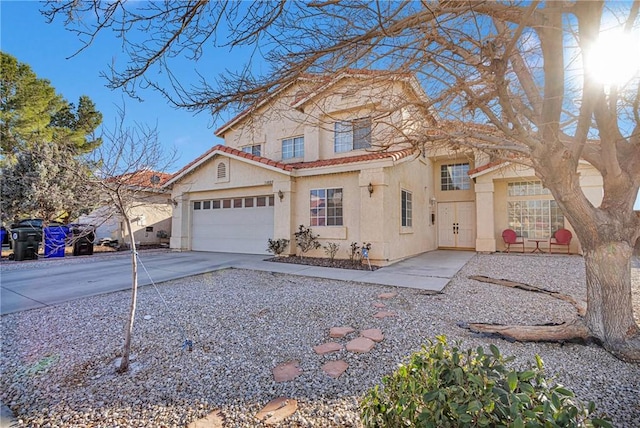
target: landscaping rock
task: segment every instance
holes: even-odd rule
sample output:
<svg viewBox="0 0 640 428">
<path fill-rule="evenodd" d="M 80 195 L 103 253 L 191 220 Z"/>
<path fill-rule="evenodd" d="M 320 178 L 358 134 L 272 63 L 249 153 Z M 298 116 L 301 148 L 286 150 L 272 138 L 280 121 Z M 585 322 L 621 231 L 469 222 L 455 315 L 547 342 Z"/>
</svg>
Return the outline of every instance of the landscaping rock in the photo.
<svg viewBox="0 0 640 428">
<path fill-rule="evenodd" d="M 326 342 L 313 348 L 316 353 L 320 355 L 323 355 L 339 351 L 343 348 L 341 344 L 334 342 Z"/>
<path fill-rule="evenodd" d="M 281 364 L 275 367 L 272 372 L 276 382 L 283 382 L 290 381 L 294 379 L 302 373 L 302 371 L 299 366 L 299 361 L 291 361 L 286 363 Z"/>
<path fill-rule="evenodd" d="M 382 293 L 378 295 L 378 298 L 383 299 L 391 299 L 397 296 L 398 293 L 396 292 L 388 292 L 386 293 Z"/>
<path fill-rule="evenodd" d="M 195 421 L 188 424 L 186 428 L 223 428 L 223 419 L 219 410 L 210 413 L 204 418 Z"/>
<path fill-rule="evenodd" d="M 395 317 L 397 314 L 393 312 L 385 311 L 380 311 L 375 314 L 374 313 L 374 317 L 380 319 L 388 317 Z"/>
<path fill-rule="evenodd" d="M 358 353 L 365 353 L 370 351 L 375 346 L 375 342 L 369 338 L 363 337 L 359 337 L 352 340 L 347 343 L 346 346 L 347 351 Z"/>
<path fill-rule="evenodd" d="M 322 366 L 322 370 L 329 376 L 333 378 L 337 378 L 347 370 L 349 364 L 342 360 L 338 360 L 336 361 L 331 361 L 326 363 Z"/>
<path fill-rule="evenodd" d="M 340 338 L 344 337 L 349 334 L 355 332 L 355 329 L 351 327 L 347 326 L 343 327 L 332 327 L 330 330 L 330 337 L 333 338 Z"/>
<path fill-rule="evenodd" d="M 360 332 L 360 336 L 368 338 L 376 342 L 380 342 L 384 339 L 384 335 L 380 329 L 367 329 Z"/>
<path fill-rule="evenodd" d="M 262 409 L 256 414 L 256 418 L 265 424 L 270 425 L 280 423 L 288 417 L 295 413 L 298 407 L 297 405 L 297 401 L 293 399 L 283 397 L 279 397 L 271 401 Z"/>
</svg>

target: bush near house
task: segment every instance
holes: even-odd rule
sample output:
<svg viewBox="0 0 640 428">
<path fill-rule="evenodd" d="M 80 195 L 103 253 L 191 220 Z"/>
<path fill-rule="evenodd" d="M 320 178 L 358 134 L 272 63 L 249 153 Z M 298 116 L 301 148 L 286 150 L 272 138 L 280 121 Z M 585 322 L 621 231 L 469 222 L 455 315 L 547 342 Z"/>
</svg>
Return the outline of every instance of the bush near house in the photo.
<svg viewBox="0 0 640 428">
<path fill-rule="evenodd" d="M 314 235 L 310 227 L 306 227 L 303 225 L 299 225 L 298 231 L 294 234 L 295 236 L 296 244 L 300 249 L 302 254 L 306 253 L 310 250 L 320 248 L 321 245 L 318 240 L 319 235 Z"/>
<path fill-rule="evenodd" d="M 268 251 L 276 256 L 280 256 L 286 249 L 289 244 L 290 240 L 286 239 L 282 239 L 272 240 L 270 237 L 268 240 L 268 246 L 267 251 Z"/>
<path fill-rule="evenodd" d="M 574 398 L 574 394 L 560 385 L 552 385 L 544 376 L 542 359 L 536 355 L 536 364 L 532 369 L 520 371 L 506 367 L 515 357 L 503 357 L 495 345 L 490 345 L 490 354 L 485 354 L 483 348 L 460 350 L 457 346 L 449 347 L 445 336 L 439 336 L 421 351 L 413 354 L 407 364 L 401 366 L 391 375 L 382 379 L 382 389 L 377 385 L 366 394 L 361 404 L 361 418 L 365 427 L 521 427 L 612 427 L 608 420 L 594 418 L 595 406 L 591 401 L 586 406 Z"/>
<path fill-rule="evenodd" d="M 325 252 L 325 253 L 329 258 L 331 262 L 333 262 L 338 251 L 340 247 L 339 243 L 329 242 L 323 247 Z"/>
</svg>

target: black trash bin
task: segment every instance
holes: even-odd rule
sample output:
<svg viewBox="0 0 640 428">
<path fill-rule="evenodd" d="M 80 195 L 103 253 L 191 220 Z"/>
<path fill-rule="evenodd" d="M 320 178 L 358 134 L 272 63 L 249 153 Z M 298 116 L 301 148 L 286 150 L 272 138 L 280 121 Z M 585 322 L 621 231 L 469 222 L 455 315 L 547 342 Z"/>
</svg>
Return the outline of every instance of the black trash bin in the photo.
<svg viewBox="0 0 640 428">
<path fill-rule="evenodd" d="M 19 261 L 33 259 L 37 259 L 40 244 L 42 240 L 42 229 L 27 226 L 25 227 L 17 227 L 11 229 L 11 237 L 13 241 L 14 256 L 14 260 Z"/>
<path fill-rule="evenodd" d="M 73 248 L 73 256 L 88 255 L 92 255 L 94 251 L 95 227 L 91 225 L 74 224 L 70 226 L 71 236 Z"/>
</svg>

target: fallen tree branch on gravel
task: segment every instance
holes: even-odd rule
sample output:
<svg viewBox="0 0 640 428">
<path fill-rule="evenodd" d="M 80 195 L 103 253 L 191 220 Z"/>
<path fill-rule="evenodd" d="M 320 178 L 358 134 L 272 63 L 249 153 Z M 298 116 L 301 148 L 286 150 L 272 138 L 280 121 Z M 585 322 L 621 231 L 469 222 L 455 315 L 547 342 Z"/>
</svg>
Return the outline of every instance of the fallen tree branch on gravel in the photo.
<svg viewBox="0 0 640 428">
<path fill-rule="evenodd" d="M 577 319 L 568 323 L 540 325 L 527 326 L 505 325 L 494 324 L 472 323 L 465 325 L 464 327 L 475 333 L 489 335 L 493 335 L 507 340 L 525 342 L 566 342 L 589 343 L 596 341 L 590 334 L 589 330 L 582 320 Z"/>
<path fill-rule="evenodd" d="M 575 307 L 579 316 L 585 316 L 587 305 L 585 301 L 577 300 L 572 296 L 528 284 L 504 279 L 499 279 L 478 275 L 474 275 L 467 278 L 481 282 L 490 283 L 523 290 L 545 294 L 557 299 L 570 303 Z"/>
<path fill-rule="evenodd" d="M 567 342 L 586 343 L 597 342 L 597 339 L 592 336 L 582 318 L 586 312 L 586 302 L 578 300 L 568 295 L 532 285 L 504 279 L 499 279 L 478 275 L 469 276 L 469 278 L 480 282 L 489 283 L 532 292 L 545 294 L 549 296 L 572 304 L 577 312 L 578 318 L 570 322 L 557 324 L 531 325 L 527 326 L 475 323 L 462 324 L 460 326 L 478 334 L 493 336 L 512 341 L 529 342 Z"/>
</svg>

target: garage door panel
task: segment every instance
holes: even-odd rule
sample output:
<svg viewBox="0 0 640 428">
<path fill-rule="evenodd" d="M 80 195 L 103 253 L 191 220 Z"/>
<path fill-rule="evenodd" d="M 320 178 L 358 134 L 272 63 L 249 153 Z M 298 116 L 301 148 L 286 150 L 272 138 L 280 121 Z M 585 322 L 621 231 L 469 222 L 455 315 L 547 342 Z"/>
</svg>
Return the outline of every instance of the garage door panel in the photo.
<svg viewBox="0 0 640 428">
<path fill-rule="evenodd" d="M 239 208 L 222 209 L 192 210 L 192 249 L 198 251 L 211 251 L 259 254 L 267 254 L 266 248 L 268 239 L 273 237 L 274 213 L 273 207 L 265 207 Z"/>
</svg>

